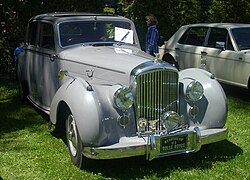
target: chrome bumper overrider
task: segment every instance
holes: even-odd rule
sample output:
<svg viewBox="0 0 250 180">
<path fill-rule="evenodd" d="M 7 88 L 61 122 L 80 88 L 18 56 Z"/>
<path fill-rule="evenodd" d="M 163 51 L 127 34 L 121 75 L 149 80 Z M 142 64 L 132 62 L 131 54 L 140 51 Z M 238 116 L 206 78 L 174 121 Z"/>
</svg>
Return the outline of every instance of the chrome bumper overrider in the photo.
<svg viewBox="0 0 250 180">
<path fill-rule="evenodd" d="M 147 137 L 127 137 L 121 138 L 119 143 L 110 146 L 100 147 L 84 147 L 83 154 L 87 157 L 93 159 L 111 159 L 129 157 L 135 156 L 146 155 L 147 160 L 151 160 L 156 158 L 173 155 L 199 151 L 202 145 L 208 144 L 216 142 L 223 140 L 227 138 L 227 128 L 219 129 L 213 129 L 201 130 L 197 127 L 190 131 L 180 132 L 172 134 L 165 136 L 148 135 Z M 182 137 L 186 140 L 185 144 L 185 148 L 176 148 L 173 150 L 168 151 L 169 146 L 163 147 L 168 150 L 163 152 L 162 151 L 161 142 L 163 139 L 174 138 L 178 139 L 179 137 L 182 141 Z M 179 145 L 182 146 L 182 144 Z M 175 145 L 170 145 L 171 146 Z"/>
</svg>

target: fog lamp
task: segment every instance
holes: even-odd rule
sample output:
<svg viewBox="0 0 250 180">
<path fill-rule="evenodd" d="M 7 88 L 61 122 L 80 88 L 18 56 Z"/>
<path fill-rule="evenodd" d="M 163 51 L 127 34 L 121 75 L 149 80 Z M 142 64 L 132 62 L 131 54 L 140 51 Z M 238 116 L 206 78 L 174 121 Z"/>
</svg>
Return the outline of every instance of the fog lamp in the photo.
<svg viewBox="0 0 250 180">
<path fill-rule="evenodd" d="M 118 121 L 121 126 L 124 127 L 130 122 L 130 118 L 126 115 L 121 115 L 123 116 L 118 117 Z"/>
<path fill-rule="evenodd" d="M 134 98 L 132 93 L 129 88 L 125 87 L 123 87 L 119 89 L 115 92 L 114 97 L 114 103 L 116 106 L 118 108 L 122 110 L 126 110 L 130 108 L 132 106 L 134 102 Z"/>
<path fill-rule="evenodd" d="M 201 83 L 197 81 L 193 81 L 187 86 L 186 93 L 187 99 L 193 102 L 200 100 L 202 98 L 204 91 L 203 87 Z"/>
<path fill-rule="evenodd" d="M 181 123 L 181 119 L 179 115 L 179 114 L 173 111 L 167 111 L 169 112 L 165 112 L 163 115 L 162 120 L 163 124 L 165 127 L 166 128 L 169 130 L 177 128 L 180 124 Z"/>
<path fill-rule="evenodd" d="M 190 107 L 189 112 L 189 117 L 190 115 L 193 119 L 194 118 L 198 115 L 199 111 L 199 108 L 198 107 L 194 105 L 195 106 Z"/>
</svg>

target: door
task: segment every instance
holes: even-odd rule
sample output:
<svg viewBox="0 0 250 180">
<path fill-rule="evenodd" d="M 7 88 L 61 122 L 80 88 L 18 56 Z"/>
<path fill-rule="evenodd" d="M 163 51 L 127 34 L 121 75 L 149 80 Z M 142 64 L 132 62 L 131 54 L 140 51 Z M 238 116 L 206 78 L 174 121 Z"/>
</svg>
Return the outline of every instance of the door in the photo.
<svg viewBox="0 0 250 180">
<path fill-rule="evenodd" d="M 228 83 L 232 84 L 234 83 L 238 83 L 240 82 L 235 82 L 235 77 L 239 74 L 241 74 L 239 69 L 243 69 L 244 67 L 243 63 L 241 63 L 243 58 L 243 53 L 236 51 L 232 44 L 232 42 L 228 32 L 227 29 L 221 28 L 211 28 L 206 46 L 207 46 L 207 49 L 203 51 L 206 53 L 207 57 L 206 66 L 207 70 L 214 74 L 218 80 Z"/>
<path fill-rule="evenodd" d="M 204 44 L 208 28 L 204 27 L 191 27 L 185 32 L 178 42 L 176 48 L 176 52 L 177 56 L 176 58 L 179 64 L 180 68 L 180 69 L 184 69 L 194 67 L 200 67 L 201 65 L 201 53 L 203 52 L 204 48 Z M 206 54 L 202 55 L 205 56 Z"/>
<path fill-rule="evenodd" d="M 229 35 L 229 33 L 227 29 L 221 28 L 211 28 L 207 44 L 208 48 L 206 51 L 208 57 L 209 56 L 211 61 L 207 61 L 207 70 L 215 74 L 216 78 L 222 82 L 228 83 L 229 84 L 233 84 L 238 86 L 247 87 L 248 80 L 249 74 L 249 63 L 247 63 L 247 53 L 242 52 L 237 50 L 236 47 L 233 47 L 232 40 Z M 224 44 L 221 47 L 220 44 Z"/>
<path fill-rule="evenodd" d="M 30 22 L 28 28 L 28 34 L 25 60 L 27 68 L 27 78 L 28 82 L 29 92 L 28 98 L 32 100 L 33 102 L 37 102 L 41 100 L 40 99 L 38 95 L 37 86 L 37 85 L 40 80 L 36 75 L 36 73 L 39 69 L 37 65 L 36 64 L 37 61 L 36 60 L 38 57 L 38 52 L 37 54 L 38 48 L 37 49 L 38 26 L 38 22 L 36 21 L 32 22 Z"/>
<path fill-rule="evenodd" d="M 56 92 L 59 87 L 59 78 L 58 80 L 59 64 L 60 64 L 55 51 L 55 47 L 54 30 L 53 25 L 49 23 L 41 22 L 40 25 L 39 42 L 38 40 L 39 51 L 38 55 L 37 64 L 39 64 L 39 71 L 38 69 L 39 74 L 38 74 L 40 81 L 38 84 L 38 90 L 40 95 L 42 108 L 49 109 L 51 103 L 54 96 Z"/>
<path fill-rule="evenodd" d="M 49 111 L 49 107 L 53 98 L 55 93 L 59 86 L 59 81 L 57 77 L 59 67 L 58 66 L 59 64 L 56 57 L 55 51 L 54 29 L 52 24 L 43 22 L 36 22 L 36 27 L 33 28 L 31 32 L 31 36 L 28 48 L 27 55 L 29 63 L 29 79 L 30 95 L 29 97 L 37 106 L 45 111 Z"/>
</svg>

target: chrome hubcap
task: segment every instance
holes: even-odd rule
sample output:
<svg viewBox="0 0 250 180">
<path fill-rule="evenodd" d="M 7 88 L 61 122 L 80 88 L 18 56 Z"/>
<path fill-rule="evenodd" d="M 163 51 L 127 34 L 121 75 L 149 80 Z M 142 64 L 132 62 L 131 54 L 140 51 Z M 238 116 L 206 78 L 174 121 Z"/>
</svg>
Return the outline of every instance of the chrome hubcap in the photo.
<svg viewBox="0 0 250 180">
<path fill-rule="evenodd" d="M 72 155 L 75 156 L 77 155 L 77 133 L 76 126 L 73 115 L 69 115 L 68 120 L 68 127 L 67 132 L 69 147 L 70 150 Z"/>
</svg>

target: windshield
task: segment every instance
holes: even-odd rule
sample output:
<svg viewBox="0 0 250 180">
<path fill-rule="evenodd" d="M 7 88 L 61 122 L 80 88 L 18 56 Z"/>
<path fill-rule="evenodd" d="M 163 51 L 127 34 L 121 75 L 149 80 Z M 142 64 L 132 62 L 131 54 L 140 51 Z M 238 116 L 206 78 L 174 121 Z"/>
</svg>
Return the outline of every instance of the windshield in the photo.
<svg viewBox="0 0 250 180">
<path fill-rule="evenodd" d="M 239 50 L 243 50 L 250 49 L 250 28 L 235 28 L 237 29 L 233 29 L 232 32 L 233 35 L 237 45 L 239 49 Z"/>
<path fill-rule="evenodd" d="M 131 29 L 131 24 L 127 22 L 115 21 L 69 21 L 71 22 L 66 22 L 59 24 L 59 33 L 60 43 L 62 47 L 75 45 L 76 44 L 87 44 L 106 43 L 104 44 L 122 43 L 135 44 L 133 31 Z"/>
</svg>

